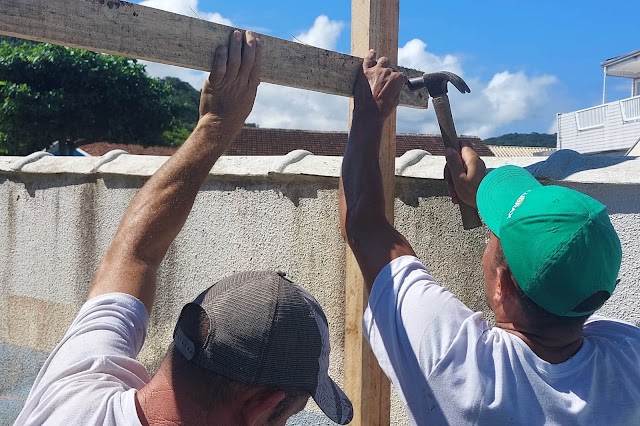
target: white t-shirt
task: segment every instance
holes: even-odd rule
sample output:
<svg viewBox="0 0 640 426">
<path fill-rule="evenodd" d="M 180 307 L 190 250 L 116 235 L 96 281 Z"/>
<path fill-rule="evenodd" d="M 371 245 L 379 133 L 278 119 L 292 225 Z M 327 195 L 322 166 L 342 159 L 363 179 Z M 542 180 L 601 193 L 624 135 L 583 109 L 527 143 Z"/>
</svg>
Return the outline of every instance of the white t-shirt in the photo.
<svg viewBox="0 0 640 426">
<path fill-rule="evenodd" d="M 113 293 L 93 298 L 85 303 L 62 340 L 52 352 L 40 371 L 28 396 L 24 407 L 14 425 L 84 425 L 126 425 L 141 426 L 135 407 L 135 392 L 149 381 L 148 371 L 136 359 L 145 339 L 148 322 L 148 314 L 143 304 L 132 296 L 120 293 Z"/>
<path fill-rule="evenodd" d="M 382 368 L 396 387 L 413 423 L 418 425 L 465 424 L 500 425 L 640 425 L 640 329 L 632 325 L 595 316 L 590 318 L 583 328 L 584 344 L 571 359 L 559 364 L 551 364 L 541 359 L 518 337 L 489 325 L 480 312 L 474 313 L 435 281 L 421 262 L 413 256 L 404 256 L 394 260 L 383 269 L 375 280 L 363 322 L 363 329 Z"/>
</svg>

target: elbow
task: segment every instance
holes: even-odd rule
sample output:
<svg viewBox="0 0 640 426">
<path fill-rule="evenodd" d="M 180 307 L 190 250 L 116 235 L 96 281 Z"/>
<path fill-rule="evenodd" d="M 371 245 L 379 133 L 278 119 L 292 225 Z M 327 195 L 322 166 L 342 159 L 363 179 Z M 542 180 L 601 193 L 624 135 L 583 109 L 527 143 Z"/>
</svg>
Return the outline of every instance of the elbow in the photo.
<svg viewBox="0 0 640 426">
<path fill-rule="evenodd" d="M 343 240 L 347 241 L 347 233 L 346 229 L 345 220 L 340 219 L 340 234 Z"/>
<path fill-rule="evenodd" d="M 359 243 L 366 240 L 370 236 L 379 230 L 384 229 L 384 225 L 388 223 L 384 216 L 380 217 L 371 211 L 362 211 L 362 209 L 354 209 L 347 212 L 345 220 L 341 222 L 341 233 L 343 238 L 350 247 L 355 250 L 359 245 Z"/>
</svg>

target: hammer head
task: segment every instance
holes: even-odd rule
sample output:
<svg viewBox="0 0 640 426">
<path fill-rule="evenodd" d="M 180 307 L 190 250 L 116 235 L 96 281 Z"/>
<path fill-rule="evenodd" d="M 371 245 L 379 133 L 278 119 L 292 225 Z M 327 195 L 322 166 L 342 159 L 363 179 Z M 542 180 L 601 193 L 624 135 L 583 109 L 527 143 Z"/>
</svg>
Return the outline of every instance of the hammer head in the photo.
<svg viewBox="0 0 640 426">
<path fill-rule="evenodd" d="M 470 93 L 470 89 L 461 77 L 453 73 L 445 71 L 440 72 L 430 73 L 426 73 L 421 77 L 409 79 L 407 84 L 410 90 L 414 91 L 424 87 L 432 98 L 442 96 L 447 94 L 447 88 L 449 81 L 462 93 Z"/>
</svg>

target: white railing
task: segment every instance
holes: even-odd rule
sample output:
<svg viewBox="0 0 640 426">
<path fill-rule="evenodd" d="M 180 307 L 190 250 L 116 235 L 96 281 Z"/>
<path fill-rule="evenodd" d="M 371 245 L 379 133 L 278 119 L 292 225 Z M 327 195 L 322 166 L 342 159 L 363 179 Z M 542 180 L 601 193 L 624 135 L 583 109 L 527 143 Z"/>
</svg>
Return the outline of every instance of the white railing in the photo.
<svg viewBox="0 0 640 426">
<path fill-rule="evenodd" d="M 579 130 L 586 130 L 605 126 L 607 105 L 601 105 L 599 106 L 593 107 L 578 111 L 575 113 L 577 129 Z"/>
<path fill-rule="evenodd" d="M 620 101 L 620 103 L 623 120 L 625 122 L 640 120 L 640 95 L 635 97 L 626 99 Z"/>
</svg>

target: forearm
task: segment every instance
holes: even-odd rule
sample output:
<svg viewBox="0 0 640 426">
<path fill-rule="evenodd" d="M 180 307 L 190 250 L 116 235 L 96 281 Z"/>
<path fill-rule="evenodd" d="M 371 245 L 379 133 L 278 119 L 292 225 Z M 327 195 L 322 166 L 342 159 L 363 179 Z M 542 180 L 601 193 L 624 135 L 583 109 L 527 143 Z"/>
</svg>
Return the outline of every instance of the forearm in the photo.
<svg viewBox="0 0 640 426">
<path fill-rule="evenodd" d="M 206 119 L 200 121 L 194 131 L 180 149 L 151 177 L 134 198 L 126 211 L 115 238 L 109 250 L 135 257 L 152 266 L 158 266 L 168 250 L 170 245 L 182 228 L 189 214 L 198 191 L 217 159 L 222 155 L 226 140 L 235 136 L 222 133 L 217 123 Z"/>
<path fill-rule="evenodd" d="M 357 236 L 356 231 L 386 219 L 384 215 L 384 207 L 385 203 L 379 157 L 383 123 L 376 119 L 372 119 L 373 123 L 367 123 L 366 115 L 359 116 L 358 112 L 354 112 L 353 124 L 349 136 L 343 159 L 340 182 L 340 206 L 341 228 L 344 236 L 349 244 L 356 242 L 351 240 Z"/>
<path fill-rule="evenodd" d="M 139 298 L 150 312 L 154 302 L 158 269 L 171 244 L 184 225 L 200 188 L 217 159 L 221 156 L 241 129 L 254 104 L 260 77 L 261 48 L 253 33 L 234 30 L 229 36 L 228 44 L 216 48 L 211 72 L 205 81 L 201 93 L 199 110 L 200 118 L 196 128 L 178 151 L 154 174 L 133 199 L 125 213 L 113 241 L 99 267 L 89 293 L 89 298 L 112 292 L 123 292 Z"/>
<path fill-rule="evenodd" d="M 380 270 L 392 260 L 402 255 L 416 255 L 409 243 L 393 226 L 388 220 L 385 213 L 385 200 L 379 154 L 382 136 L 382 123 L 376 120 L 376 114 L 365 114 L 361 117 L 354 113 L 354 119 L 343 161 L 340 185 L 340 202 L 341 224 L 343 236 L 352 250 L 363 274 L 365 284 L 369 292 Z"/>
<path fill-rule="evenodd" d="M 112 291 L 120 291 L 129 293 L 141 299 L 150 310 L 155 294 L 156 272 L 174 239 L 182 229 L 190 212 L 197 194 L 213 165 L 223 152 L 229 139 L 235 137 L 235 134 L 224 134 L 218 122 L 206 118 L 200 120 L 195 130 L 183 145 L 146 183 L 136 195 L 125 212 L 113 241 L 107 251 L 94 279 L 94 284 L 89 297 Z M 142 285 L 134 285 L 134 283 L 146 283 Z"/>
<path fill-rule="evenodd" d="M 385 215 L 385 197 L 379 156 L 385 119 L 395 120 L 393 113 L 398 103 L 399 95 L 407 80 L 405 76 L 389 69 L 390 62 L 388 58 L 376 59 L 375 50 L 370 50 L 363 60 L 363 71 L 357 75 L 354 90 L 354 108 L 352 126 L 343 160 L 340 184 L 340 218 L 342 234 L 353 252 L 363 275 L 365 284 L 369 291 L 380 270 L 391 261 L 399 256 L 415 254 L 407 240 L 394 228 Z"/>
</svg>

